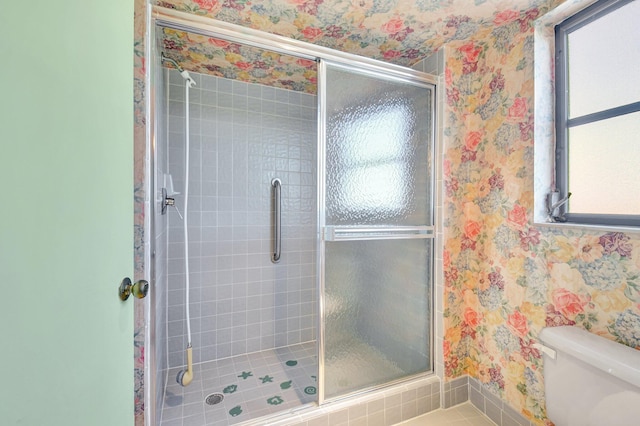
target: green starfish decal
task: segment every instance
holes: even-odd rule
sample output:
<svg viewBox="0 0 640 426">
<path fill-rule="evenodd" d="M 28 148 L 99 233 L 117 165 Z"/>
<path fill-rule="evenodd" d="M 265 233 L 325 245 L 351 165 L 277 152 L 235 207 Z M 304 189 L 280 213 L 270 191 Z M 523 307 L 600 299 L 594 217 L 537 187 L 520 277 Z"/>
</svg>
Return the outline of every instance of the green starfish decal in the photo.
<svg viewBox="0 0 640 426">
<path fill-rule="evenodd" d="M 275 396 L 268 399 L 267 398 L 267 403 L 271 405 L 278 405 L 284 402 L 282 398 L 279 396 Z"/>
<path fill-rule="evenodd" d="M 262 381 L 263 384 L 269 382 L 273 382 L 273 377 L 267 375 L 263 377 L 258 378 Z"/>
<path fill-rule="evenodd" d="M 249 377 L 254 375 L 250 372 L 247 372 L 243 371 L 242 374 L 237 376 L 238 377 L 243 379 L 245 380 Z"/>
</svg>

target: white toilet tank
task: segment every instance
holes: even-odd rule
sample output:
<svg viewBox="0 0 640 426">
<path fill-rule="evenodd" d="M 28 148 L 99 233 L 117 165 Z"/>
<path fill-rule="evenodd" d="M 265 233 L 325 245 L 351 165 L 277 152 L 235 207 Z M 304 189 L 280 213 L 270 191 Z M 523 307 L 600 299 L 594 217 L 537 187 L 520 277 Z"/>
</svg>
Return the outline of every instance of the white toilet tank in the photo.
<svg viewBox="0 0 640 426">
<path fill-rule="evenodd" d="M 543 329 L 539 336 L 545 347 L 553 350 L 544 353 L 544 374 L 547 417 L 558 426 L 640 426 L 640 351 L 624 346 L 576 327 L 562 326 Z M 551 356 L 555 350 L 555 359 Z"/>
</svg>

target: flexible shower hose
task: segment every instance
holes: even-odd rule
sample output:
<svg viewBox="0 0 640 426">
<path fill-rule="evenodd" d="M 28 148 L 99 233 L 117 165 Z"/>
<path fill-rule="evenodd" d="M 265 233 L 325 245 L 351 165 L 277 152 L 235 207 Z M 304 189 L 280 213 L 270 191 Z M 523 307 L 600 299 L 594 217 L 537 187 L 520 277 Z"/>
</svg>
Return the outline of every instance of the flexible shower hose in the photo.
<svg viewBox="0 0 640 426">
<path fill-rule="evenodd" d="M 189 301 L 190 285 L 189 256 L 188 220 L 189 190 L 190 149 L 189 112 L 189 103 L 190 81 L 185 81 L 185 152 L 185 183 L 184 206 L 184 215 L 183 224 L 184 228 L 185 274 L 185 286 L 186 292 L 185 296 L 186 314 L 187 336 L 187 348 L 191 347 L 190 309 L 190 299 Z"/>
</svg>

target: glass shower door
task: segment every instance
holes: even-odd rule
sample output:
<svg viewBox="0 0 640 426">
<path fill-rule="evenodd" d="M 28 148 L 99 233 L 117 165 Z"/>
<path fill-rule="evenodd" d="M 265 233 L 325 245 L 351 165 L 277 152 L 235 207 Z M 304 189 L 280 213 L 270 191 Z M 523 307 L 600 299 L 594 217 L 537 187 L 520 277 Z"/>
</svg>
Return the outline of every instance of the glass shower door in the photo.
<svg viewBox="0 0 640 426">
<path fill-rule="evenodd" d="M 321 101 L 325 104 L 322 119 L 325 131 L 322 158 L 324 166 L 320 196 L 321 257 L 320 261 L 322 329 L 320 387 L 321 402 L 431 370 L 431 290 L 433 231 L 433 86 L 423 82 L 360 71 L 324 62 L 322 68 L 325 76 Z"/>
</svg>

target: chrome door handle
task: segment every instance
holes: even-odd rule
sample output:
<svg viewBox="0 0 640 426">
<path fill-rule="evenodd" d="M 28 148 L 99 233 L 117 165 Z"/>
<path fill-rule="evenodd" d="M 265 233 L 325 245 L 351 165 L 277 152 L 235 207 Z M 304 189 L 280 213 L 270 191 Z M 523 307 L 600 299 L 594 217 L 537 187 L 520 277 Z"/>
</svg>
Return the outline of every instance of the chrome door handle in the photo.
<svg viewBox="0 0 640 426">
<path fill-rule="evenodd" d="M 147 294 L 149 289 L 149 283 L 145 280 L 140 280 L 133 284 L 129 278 L 125 277 L 122 281 L 119 287 L 119 296 L 122 301 L 126 301 L 132 293 L 136 298 L 140 299 L 144 298 Z"/>
<path fill-rule="evenodd" d="M 273 251 L 271 259 L 273 263 L 279 262 L 281 254 L 281 182 L 279 178 L 274 178 L 271 183 L 273 189 L 274 211 L 274 230 Z"/>
</svg>

